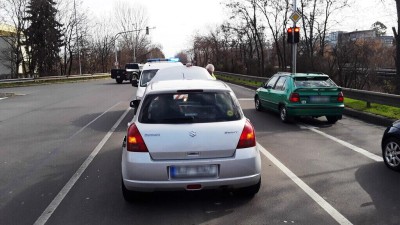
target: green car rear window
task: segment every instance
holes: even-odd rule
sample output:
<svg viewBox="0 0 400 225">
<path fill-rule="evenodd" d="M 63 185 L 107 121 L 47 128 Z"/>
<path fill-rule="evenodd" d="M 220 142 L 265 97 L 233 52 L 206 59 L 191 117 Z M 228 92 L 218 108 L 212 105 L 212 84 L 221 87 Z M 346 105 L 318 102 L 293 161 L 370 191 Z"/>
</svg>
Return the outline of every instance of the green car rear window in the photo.
<svg viewBox="0 0 400 225">
<path fill-rule="evenodd" d="M 337 87 L 337 85 L 328 77 L 295 77 L 294 79 L 294 83 L 296 87 L 301 88 L 306 88 L 311 87 L 309 88 L 320 87 Z"/>
</svg>

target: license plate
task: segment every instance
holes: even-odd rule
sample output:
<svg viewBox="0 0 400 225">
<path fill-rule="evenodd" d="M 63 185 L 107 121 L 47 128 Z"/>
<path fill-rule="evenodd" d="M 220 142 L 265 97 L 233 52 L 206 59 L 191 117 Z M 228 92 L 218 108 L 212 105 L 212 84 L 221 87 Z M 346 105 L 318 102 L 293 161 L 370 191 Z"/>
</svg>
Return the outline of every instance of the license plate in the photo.
<svg viewBox="0 0 400 225">
<path fill-rule="evenodd" d="M 120 78 L 120 76 L 117 76 L 117 78 Z"/>
<path fill-rule="evenodd" d="M 200 165 L 196 166 L 170 166 L 169 169 L 170 173 L 170 177 L 173 179 L 197 178 L 216 178 L 218 175 L 218 165 Z"/>
<path fill-rule="evenodd" d="M 330 97 L 328 96 L 310 96 L 310 102 L 315 103 L 326 103 L 330 101 Z"/>
</svg>

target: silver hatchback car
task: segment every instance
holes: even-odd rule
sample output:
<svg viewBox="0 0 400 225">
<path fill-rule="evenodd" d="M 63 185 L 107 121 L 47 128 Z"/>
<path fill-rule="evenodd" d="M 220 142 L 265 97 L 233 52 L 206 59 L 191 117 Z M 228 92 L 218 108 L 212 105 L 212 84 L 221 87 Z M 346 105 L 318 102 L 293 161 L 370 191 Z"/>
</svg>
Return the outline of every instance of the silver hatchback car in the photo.
<svg viewBox="0 0 400 225">
<path fill-rule="evenodd" d="M 209 80 L 184 80 L 177 80 L 153 82 L 149 84 L 142 100 L 135 100 L 131 102 L 131 106 L 135 107 L 135 115 L 133 120 L 130 124 L 123 144 L 122 159 L 122 190 L 125 199 L 129 201 L 140 199 L 144 192 L 186 190 L 192 191 L 206 189 L 234 189 L 238 193 L 248 196 L 254 196 L 259 190 L 261 183 L 261 164 L 260 153 L 256 146 L 255 130 L 250 122 L 244 115 L 237 99 L 231 89 L 224 82 Z"/>
</svg>

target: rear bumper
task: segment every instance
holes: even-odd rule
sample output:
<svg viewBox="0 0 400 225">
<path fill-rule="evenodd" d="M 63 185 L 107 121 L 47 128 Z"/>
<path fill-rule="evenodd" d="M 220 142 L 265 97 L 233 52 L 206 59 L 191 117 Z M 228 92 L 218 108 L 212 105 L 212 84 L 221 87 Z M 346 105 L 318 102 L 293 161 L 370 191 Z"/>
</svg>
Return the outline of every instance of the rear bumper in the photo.
<svg viewBox="0 0 400 225">
<path fill-rule="evenodd" d="M 200 184 L 202 189 L 233 188 L 238 188 L 245 187 L 257 184 L 261 177 L 261 162 L 259 150 L 256 147 L 236 150 L 236 154 L 232 157 L 228 158 L 210 159 L 186 160 L 170 160 L 156 161 L 151 159 L 149 153 L 138 153 L 128 152 L 123 148 L 122 163 L 122 176 L 125 187 L 129 190 L 138 191 L 145 191 L 149 192 L 156 191 L 181 190 L 186 190 L 188 184 Z M 206 165 L 209 164 L 217 164 L 219 167 L 219 174 L 217 178 L 195 178 L 174 180 L 176 179 L 170 179 L 168 167 L 173 165 L 178 166 L 187 165 L 185 166 L 196 165 Z"/>
<path fill-rule="evenodd" d="M 342 116 L 344 108 L 344 107 L 343 103 L 342 105 L 332 106 L 327 106 L 311 105 L 305 106 L 307 105 L 291 105 L 287 106 L 287 112 L 289 116 Z"/>
</svg>

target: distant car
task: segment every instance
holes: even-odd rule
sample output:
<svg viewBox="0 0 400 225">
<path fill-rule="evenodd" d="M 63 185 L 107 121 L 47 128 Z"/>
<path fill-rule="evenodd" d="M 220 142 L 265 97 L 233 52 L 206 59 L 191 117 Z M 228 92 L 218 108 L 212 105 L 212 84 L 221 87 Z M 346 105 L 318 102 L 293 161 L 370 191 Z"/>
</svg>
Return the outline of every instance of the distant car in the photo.
<svg viewBox="0 0 400 225">
<path fill-rule="evenodd" d="M 256 146 L 256 140 L 254 127 L 244 115 L 236 97 L 231 89 L 223 82 L 212 80 L 192 80 L 182 79 L 165 81 L 151 82 L 147 88 L 142 100 L 135 100 L 130 103 L 135 109 L 135 116 L 127 131 L 123 144 L 122 159 L 122 190 L 124 198 L 129 201 L 140 199 L 146 192 L 215 189 L 232 189 L 237 193 L 253 197 L 259 190 L 261 183 L 261 166 L 260 153 Z"/>
<path fill-rule="evenodd" d="M 111 69 L 111 78 L 117 80 L 115 81 L 119 84 L 123 83 L 124 80 L 128 80 L 127 76 L 126 71 L 125 69 Z"/>
<path fill-rule="evenodd" d="M 386 165 L 391 169 L 398 171 L 400 171 L 400 120 L 398 120 L 386 129 L 383 135 L 381 145 L 382 149 L 382 153 L 383 159 Z"/>
<path fill-rule="evenodd" d="M 145 64 L 144 64 L 142 72 L 141 72 L 139 80 L 133 80 L 132 83 L 133 86 L 138 87 L 136 94 L 136 99 L 141 99 L 146 88 L 148 83 L 150 82 L 155 75 L 159 69 L 176 66 L 182 66 L 184 65 L 180 62 L 173 61 L 169 61 L 165 60 L 167 61 L 152 61 Z"/>
<path fill-rule="evenodd" d="M 326 74 L 318 74 L 298 73 L 294 74 L 286 73 L 278 73 L 273 76 L 261 87 L 257 89 L 254 98 L 256 110 L 268 109 L 280 113 L 280 119 L 284 122 L 290 122 L 295 117 L 305 116 L 318 117 L 325 116 L 329 123 L 333 124 L 337 122 L 337 120 L 341 119 L 344 107 L 344 97 L 340 87 L 335 84 Z"/>
</svg>

